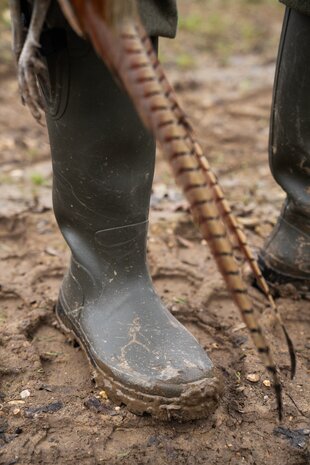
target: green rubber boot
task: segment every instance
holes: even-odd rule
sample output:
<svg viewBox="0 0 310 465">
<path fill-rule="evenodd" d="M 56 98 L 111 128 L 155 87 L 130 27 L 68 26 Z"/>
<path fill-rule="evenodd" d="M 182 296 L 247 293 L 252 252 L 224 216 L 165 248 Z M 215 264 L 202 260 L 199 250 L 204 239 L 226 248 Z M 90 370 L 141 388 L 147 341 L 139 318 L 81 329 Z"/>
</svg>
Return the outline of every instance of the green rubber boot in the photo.
<svg viewBox="0 0 310 465">
<path fill-rule="evenodd" d="M 97 57 L 88 43 L 80 39 L 70 30 L 54 31 L 44 43 L 58 44 L 58 51 L 48 52 L 47 58 L 51 87 L 49 91 L 45 90 L 48 107 L 47 122 L 52 154 L 54 178 L 53 197 L 55 215 L 62 233 L 72 252 L 71 264 L 63 282 L 57 307 L 57 314 L 64 327 L 73 333 L 102 377 L 105 388 L 110 398 L 125 403 L 132 412 L 139 414 L 146 412 L 163 419 L 174 418 L 184 420 L 206 417 L 216 408 L 221 390 L 210 359 L 196 340 L 165 308 L 153 288 L 146 261 L 146 244 L 150 195 L 153 177 L 155 153 L 154 141 L 141 123 L 129 99 L 116 84 L 105 66 Z"/>
<path fill-rule="evenodd" d="M 310 297 L 310 73 L 309 69 L 310 63 L 310 16 L 304 15 L 294 10 L 287 8 L 285 16 L 279 50 L 274 92 L 271 120 L 270 145 L 270 165 L 274 178 L 288 195 L 277 223 L 260 254 L 259 260 L 262 271 L 266 279 L 273 287 L 279 284 L 292 284 L 299 294 L 304 297 Z"/>
</svg>

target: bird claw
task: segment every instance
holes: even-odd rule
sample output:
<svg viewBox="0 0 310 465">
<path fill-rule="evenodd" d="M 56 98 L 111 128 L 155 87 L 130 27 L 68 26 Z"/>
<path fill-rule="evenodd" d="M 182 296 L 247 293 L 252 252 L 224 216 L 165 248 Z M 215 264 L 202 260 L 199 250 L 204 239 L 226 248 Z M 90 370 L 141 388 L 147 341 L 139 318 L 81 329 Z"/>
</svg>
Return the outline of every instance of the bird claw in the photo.
<svg viewBox="0 0 310 465">
<path fill-rule="evenodd" d="M 22 103 L 28 106 L 32 114 L 36 121 L 42 124 L 42 114 L 44 111 L 44 105 L 38 79 L 45 81 L 45 77 L 47 70 L 46 66 L 38 56 L 37 53 L 37 44 L 28 46 L 26 42 L 18 63 L 18 75 L 19 87 Z"/>
</svg>

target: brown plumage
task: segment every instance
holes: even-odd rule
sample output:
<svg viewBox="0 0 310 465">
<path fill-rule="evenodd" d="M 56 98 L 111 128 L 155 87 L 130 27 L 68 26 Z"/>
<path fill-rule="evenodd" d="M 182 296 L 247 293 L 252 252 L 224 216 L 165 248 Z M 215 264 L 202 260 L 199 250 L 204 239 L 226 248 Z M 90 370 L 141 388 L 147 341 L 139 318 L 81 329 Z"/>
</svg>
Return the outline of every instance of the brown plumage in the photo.
<svg viewBox="0 0 310 465">
<path fill-rule="evenodd" d="M 193 152 L 197 158 L 202 169 L 205 173 L 208 184 L 212 191 L 213 197 L 220 210 L 220 215 L 238 246 L 245 259 L 249 264 L 258 285 L 268 300 L 282 329 L 288 345 L 291 362 L 291 377 L 295 377 L 296 367 L 296 357 L 293 344 L 283 322 L 280 314 L 266 282 L 261 272 L 257 262 L 248 244 L 246 236 L 239 224 L 237 219 L 233 214 L 229 204 L 225 198 L 222 188 L 219 184 L 216 176 L 212 170 L 206 157 L 204 156 L 202 148 L 196 138 L 192 127 L 186 115 L 183 111 L 172 87 L 169 83 L 148 36 L 144 34 L 143 28 L 138 25 L 138 29 L 140 36 L 157 76 L 158 80 L 161 84 L 165 95 L 170 101 L 170 107 L 173 111 L 179 123 L 183 125 L 187 133 L 187 139 Z"/>
</svg>

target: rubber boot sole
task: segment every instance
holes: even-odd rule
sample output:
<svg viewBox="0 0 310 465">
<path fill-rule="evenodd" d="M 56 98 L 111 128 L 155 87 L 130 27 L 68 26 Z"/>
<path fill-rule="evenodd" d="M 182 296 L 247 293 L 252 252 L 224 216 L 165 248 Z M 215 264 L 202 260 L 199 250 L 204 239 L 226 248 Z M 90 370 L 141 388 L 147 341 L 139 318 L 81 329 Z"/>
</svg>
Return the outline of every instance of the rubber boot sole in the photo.
<svg viewBox="0 0 310 465">
<path fill-rule="evenodd" d="M 310 279 L 298 279 L 293 277 L 287 276 L 267 266 L 263 258 L 260 255 L 258 258 L 258 263 L 261 271 L 265 279 L 269 286 L 272 293 L 275 297 L 285 296 L 290 297 L 296 297 L 307 300 L 310 300 Z"/>
<path fill-rule="evenodd" d="M 91 351 L 91 349 L 83 336 L 66 314 L 60 302 L 58 302 L 56 308 L 56 315 L 61 327 L 65 334 L 70 334 L 79 344 L 83 349 L 90 363 L 95 369 L 102 379 L 103 386 L 110 400 L 118 404 L 125 404 L 129 411 L 137 415 L 149 414 L 155 418 L 166 421 L 175 420 L 182 421 L 186 421 L 210 417 L 217 407 L 222 393 L 222 385 L 218 378 L 214 377 L 206 378 L 200 380 L 192 383 L 183 384 L 183 388 L 182 394 L 178 397 L 165 397 L 157 395 L 152 395 L 122 384 L 119 380 L 114 378 L 110 370 L 104 370 L 101 366 L 99 367 Z"/>
</svg>

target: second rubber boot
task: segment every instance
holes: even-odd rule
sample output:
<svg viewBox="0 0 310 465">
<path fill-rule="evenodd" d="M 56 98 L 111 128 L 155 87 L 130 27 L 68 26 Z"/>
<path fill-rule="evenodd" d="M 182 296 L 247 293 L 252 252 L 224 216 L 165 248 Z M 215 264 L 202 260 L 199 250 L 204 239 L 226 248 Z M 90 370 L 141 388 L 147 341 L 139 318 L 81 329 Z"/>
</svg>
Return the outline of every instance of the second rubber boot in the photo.
<svg viewBox="0 0 310 465">
<path fill-rule="evenodd" d="M 78 339 L 93 364 L 102 375 L 105 388 L 110 398 L 125 403 L 132 412 L 140 414 L 146 412 L 163 419 L 175 418 L 185 420 L 206 417 L 216 408 L 221 390 L 210 359 L 196 340 L 163 306 L 153 287 L 146 262 L 146 245 L 149 205 L 154 166 L 155 150 L 154 142 L 139 120 L 129 99 L 114 81 L 106 67 L 97 57 L 89 45 L 70 31 L 62 31 L 65 44 L 61 51 L 50 53 L 47 59 L 51 84 L 51 97 L 47 119 L 52 154 L 54 178 L 53 197 L 55 215 L 62 233 L 72 252 L 71 264 L 62 284 L 57 310 L 60 320 Z"/>
<path fill-rule="evenodd" d="M 260 254 L 260 265 L 264 275 L 271 285 L 291 283 L 303 297 L 310 297 L 310 47 L 310 16 L 304 15 L 294 10 L 287 8 L 285 15 L 279 50 L 272 107 L 269 156 L 271 169 L 274 177 L 288 195 L 277 223 Z"/>
</svg>

